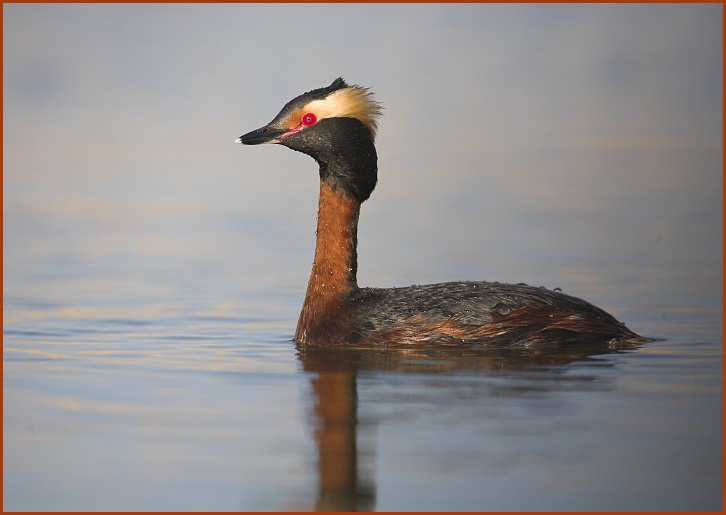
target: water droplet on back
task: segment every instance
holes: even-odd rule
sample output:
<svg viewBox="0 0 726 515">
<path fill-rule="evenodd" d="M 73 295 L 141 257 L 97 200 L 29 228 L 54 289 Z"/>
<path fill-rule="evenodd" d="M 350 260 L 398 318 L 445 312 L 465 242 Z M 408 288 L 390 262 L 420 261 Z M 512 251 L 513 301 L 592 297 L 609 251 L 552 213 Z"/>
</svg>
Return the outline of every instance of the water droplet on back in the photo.
<svg viewBox="0 0 726 515">
<path fill-rule="evenodd" d="M 511 312 L 511 308 L 502 303 L 497 303 L 497 304 L 493 306 L 492 310 L 502 315 L 506 315 L 510 313 Z"/>
</svg>

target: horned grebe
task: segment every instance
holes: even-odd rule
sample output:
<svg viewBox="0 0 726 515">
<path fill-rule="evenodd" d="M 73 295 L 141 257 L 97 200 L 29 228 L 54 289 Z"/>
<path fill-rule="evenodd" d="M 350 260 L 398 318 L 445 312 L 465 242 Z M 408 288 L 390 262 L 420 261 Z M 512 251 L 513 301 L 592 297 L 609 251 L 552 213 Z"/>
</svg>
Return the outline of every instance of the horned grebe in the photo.
<svg viewBox="0 0 726 515">
<path fill-rule="evenodd" d="M 386 347 L 412 345 L 530 345 L 554 343 L 638 343 L 648 341 L 631 331 L 605 311 L 583 300 L 555 291 L 518 284 L 514 285 L 494 282 L 454 282 L 396 288 L 360 288 L 357 284 L 357 228 L 361 203 L 369 198 L 377 183 L 377 155 L 374 143 L 381 107 L 367 88 L 349 84 L 339 77 L 330 86 L 309 91 L 288 102 L 270 123 L 239 138 L 238 143 L 246 144 L 277 143 L 313 157 L 319 165 L 320 187 L 315 256 L 304 302 L 294 338 L 301 345 Z"/>
</svg>

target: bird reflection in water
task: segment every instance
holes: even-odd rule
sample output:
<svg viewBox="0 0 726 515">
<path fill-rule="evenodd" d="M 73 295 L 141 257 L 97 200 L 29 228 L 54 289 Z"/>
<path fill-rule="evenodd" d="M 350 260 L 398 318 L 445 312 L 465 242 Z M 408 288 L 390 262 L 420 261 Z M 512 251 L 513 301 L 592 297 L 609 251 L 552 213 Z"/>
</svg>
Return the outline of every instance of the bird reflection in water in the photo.
<svg viewBox="0 0 726 515">
<path fill-rule="evenodd" d="M 350 370 L 321 370 L 312 381 L 313 390 L 317 400 L 315 411 L 319 424 L 315 435 L 319 454 L 318 470 L 320 491 L 316 504 L 316 511 L 368 511 L 372 509 L 373 499 L 372 489 L 365 485 L 359 475 L 357 444 L 357 396 L 356 373 Z"/>
<path fill-rule="evenodd" d="M 475 380 L 493 376 L 522 373 L 540 374 L 543 380 L 536 383 L 538 393 L 556 388 L 559 383 L 547 380 L 556 372 L 561 373 L 573 362 L 596 358 L 600 364 L 608 364 L 607 360 L 592 357 L 636 348 L 632 346 L 617 348 L 599 346 L 590 348 L 561 346 L 543 348 L 457 349 L 428 348 L 386 351 L 367 349 L 332 349 L 298 346 L 298 355 L 304 371 L 312 374 L 315 437 L 318 454 L 317 474 L 319 486 L 315 506 L 316 511 L 370 511 L 375 509 L 375 476 L 360 463 L 370 464 L 372 449 L 361 450 L 358 439 L 367 426 L 359 426 L 358 413 L 358 376 L 367 372 L 385 372 L 437 376 L 448 374 L 470 377 Z M 458 395 L 456 381 L 437 382 L 435 388 L 447 388 L 442 399 L 450 401 Z M 501 397 L 502 388 L 482 389 L 484 398 L 487 391 Z M 438 396 L 430 401 L 438 405 L 442 398 Z M 597 387 L 607 388 L 607 382 Z"/>
</svg>

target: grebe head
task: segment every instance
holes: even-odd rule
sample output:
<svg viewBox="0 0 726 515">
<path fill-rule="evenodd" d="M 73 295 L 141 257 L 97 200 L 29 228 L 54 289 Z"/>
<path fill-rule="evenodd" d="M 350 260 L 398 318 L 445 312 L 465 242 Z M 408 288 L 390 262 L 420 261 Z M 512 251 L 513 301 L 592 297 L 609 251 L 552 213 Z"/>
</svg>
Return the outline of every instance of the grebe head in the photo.
<svg viewBox="0 0 726 515">
<path fill-rule="evenodd" d="M 377 120 L 382 108 L 368 89 L 355 85 L 350 86 L 341 78 L 337 78 L 330 86 L 313 90 L 299 96 L 287 103 L 276 117 L 267 125 L 240 137 L 236 142 L 249 145 L 268 143 L 280 144 L 313 157 L 320 164 L 320 176 L 332 189 L 341 190 L 363 202 L 371 195 L 377 180 L 377 156 L 374 144 L 377 128 Z"/>
</svg>

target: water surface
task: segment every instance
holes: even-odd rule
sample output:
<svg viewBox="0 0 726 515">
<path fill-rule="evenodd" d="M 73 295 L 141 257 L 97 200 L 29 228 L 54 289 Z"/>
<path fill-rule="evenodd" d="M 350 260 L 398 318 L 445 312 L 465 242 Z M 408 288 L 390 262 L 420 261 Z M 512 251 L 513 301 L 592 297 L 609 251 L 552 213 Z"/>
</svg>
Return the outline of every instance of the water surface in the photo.
<svg viewBox="0 0 726 515">
<path fill-rule="evenodd" d="M 94 255 L 94 242 L 104 231 L 43 235 L 49 248 L 74 247 L 73 257 L 29 252 L 19 242 L 32 231 L 18 216 L 6 216 L 6 237 L 17 244 L 6 248 L 4 324 L 4 486 L 6 510 L 130 510 L 367 509 L 558 510 L 581 509 L 621 510 L 718 509 L 721 504 L 721 382 L 720 313 L 717 305 L 685 308 L 675 299 L 635 289 L 634 298 L 658 301 L 619 306 L 620 315 L 637 331 L 667 339 L 622 351 L 557 348 L 532 350 L 396 352 L 299 350 L 291 340 L 306 277 L 304 273 L 289 286 L 285 272 L 263 292 L 254 276 L 266 266 L 254 261 L 241 273 L 236 258 L 203 266 L 175 263 L 167 268 L 156 265 L 145 246 L 137 247 L 138 265 L 115 264 Z M 291 261 L 308 261 L 306 252 L 286 254 Z"/>
</svg>

